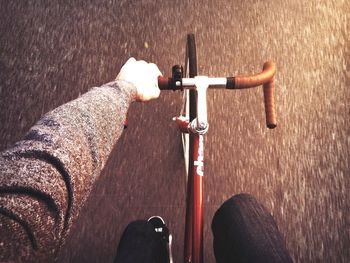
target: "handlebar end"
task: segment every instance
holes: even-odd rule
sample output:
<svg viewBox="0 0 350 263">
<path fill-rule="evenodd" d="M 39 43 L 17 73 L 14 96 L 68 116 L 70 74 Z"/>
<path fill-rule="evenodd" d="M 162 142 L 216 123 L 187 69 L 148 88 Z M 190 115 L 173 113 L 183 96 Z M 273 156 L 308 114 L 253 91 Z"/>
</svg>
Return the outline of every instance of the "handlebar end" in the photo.
<svg viewBox="0 0 350 263">
<path fill-rule="evenodd" d="M 263 85 L 264 99 L 266 118 L 266 124 L 269 129 L 273 129 L 277 127 L 277 117 L 275 103 L 275 88 L 274 79 L 273 79 Z"/>
<path fill-rule="evenodd" d="M 277 127 L 277 124 L 267 124 L 267 126 L 269 129 L 273 129 Z"/>
<path fill-rule="evenodd" d="M 166 90 L 170 89 L 171 84 L 170 83 L 170 78 L 166 78 L 166 77 L 159 76 L 158 79 L 158 85 L 160 90 Z"/>
</svg>

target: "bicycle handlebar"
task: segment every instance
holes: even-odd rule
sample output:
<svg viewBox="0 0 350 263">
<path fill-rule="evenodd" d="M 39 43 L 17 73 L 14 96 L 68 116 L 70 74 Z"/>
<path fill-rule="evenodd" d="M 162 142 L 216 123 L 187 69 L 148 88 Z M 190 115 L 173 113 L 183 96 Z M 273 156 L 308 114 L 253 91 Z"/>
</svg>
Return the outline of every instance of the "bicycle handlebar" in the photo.
<svg viewBox="0 0 350 263">
<path fill-rule="evenodd" d="M 215 78 L 219 81 L 216 83 L 214 78 L 210 83 L 216 87 L 221 86 L 227 89 L 240 89 L 251 88 L 263 85 L 264 101 L 266 117 L 266 123 L 268 128 L 272 129 L 277 126 L 277 119 L 275 105 L 275 91 L 274 76 L 276 71 L 276 67 L 274 63 L 270 61 L 264 63 L 262 72 L 254 75 L 229 77 L 223 82 L 223 78 Z M 181 82 L 175 83 L 172 78 L 160 77 L 158 79 L 158 85 L 161 90 L 180 90 L 187 87 L 183 86 Z"/>
<path fill-rule="evenodd" d="M 174 89 L 171 84 L 172 80 L 171 78 L 159 76 L 158 79 L 158 85 L 160 90 L 172 90 Z M 181 90 L 181 87 L 176 88 L 178 89 Z"/>
<path fill-rule="evenodd" d="M 255 75 L 249 76 L 238 76 L 234 77 L 234 89 L 239 89 L 250 88 L 258 86 L 263 85 L 264 101 L 266 117 L 266 121 L 267 127 L 271 129 L 277 127 L 277 119 L 275 105 L 275 89 L 274 76 L 276 71 L 276 67 L 274 63 L 270 61 L 264 63 L 262 72 Z"/>
</svg>

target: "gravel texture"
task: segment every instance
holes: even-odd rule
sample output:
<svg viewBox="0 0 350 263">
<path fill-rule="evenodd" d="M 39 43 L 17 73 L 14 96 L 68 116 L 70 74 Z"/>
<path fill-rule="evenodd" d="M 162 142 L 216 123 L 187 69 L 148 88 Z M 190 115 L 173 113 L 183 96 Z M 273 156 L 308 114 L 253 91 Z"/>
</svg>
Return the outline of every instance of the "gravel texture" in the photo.
<svg viewBox="0 0 350 263">
<path fill-rule="evenodd" d="M 350 92 L 350 51 L 349 26 L 350 2 L 346 0 L 319 1 L 315 0 L 258 1 L 204 0 L 183 1 L 163 0 L 122 0 L 30 1 L 0 1 L 0 149 L 4 150 L 20 139 L 43 114 L 87 91 L 89 87 L 103 84 L 115 78 L 118 70 L 130 56 L 156 63 L 165 75 L 169 75 L 171 66 L 184 61 L 186 33 L 191 32 L 196 35 L 198 51 L 199 73 L 214 76 L 236 75 L 260 71 L 265 60 L 274 60 L 277 66 L 276 84 L 278 127 L 272 131 L 265 129 L 262 89 L 241 91 L 208 91 L 208 104 L 210 128 L 206 137 L 205 160 L 205 257 L 207 262 L 214 262 L 210 222 L 217 208 L 233 194 L 247 192 L 255 196 L 273 213 L 295 262 L 350 262 L 349 220 Z M 59 262 L 112 262 L 121 233 L 131 220 L 145 218 L 160 213 L 167 222 L 174 235 L 174 254 L 176 262 L 181 262 L 183 247 L 184 215 L 184 167 L 181 155 L 181 138 L 171 118 L 180 112 L 181 95 L 173 92 L 164 92 L 159 100 L 145 104 L 134 103 L 129 110 L 129 127 L 120 138 L 78 218 L 59 257 Z"/>
</svg>

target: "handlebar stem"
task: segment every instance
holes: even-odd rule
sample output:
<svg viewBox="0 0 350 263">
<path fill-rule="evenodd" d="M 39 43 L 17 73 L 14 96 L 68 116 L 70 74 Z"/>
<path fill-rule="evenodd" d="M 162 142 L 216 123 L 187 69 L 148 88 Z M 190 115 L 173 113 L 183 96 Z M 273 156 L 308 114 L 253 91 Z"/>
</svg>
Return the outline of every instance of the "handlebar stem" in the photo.
<svg viewBox="0 0 350 263">
<path fill-rule="evenodd" d="M 207 100 L 206 96 L 207 90 L 209 86 L 208 80 L 209 78 L 205 76 L 197 76 L 193 79 L 195 79 L 195 83 L 197 95 L 197 116 L 196 120 L 197 124 L 196 130 L 199 131 L 204 131 L 208 129 L 207 112 Z"/>
</svg>

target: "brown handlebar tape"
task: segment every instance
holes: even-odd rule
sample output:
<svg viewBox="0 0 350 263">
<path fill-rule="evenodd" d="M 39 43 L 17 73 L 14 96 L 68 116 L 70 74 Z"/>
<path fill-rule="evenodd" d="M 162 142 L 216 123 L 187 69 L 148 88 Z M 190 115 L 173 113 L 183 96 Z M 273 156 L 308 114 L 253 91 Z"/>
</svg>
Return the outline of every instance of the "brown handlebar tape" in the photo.
<svg viewBox="0 0 350 263">
<path fill-rule="evenodd" d="M 236 76 L 234 79 L 235 83 L 234 88 L 237 89 L 241 89 L 255 87 L 263 84 L 264 100 L 266 117 L 266 121 L 267 127 L 271 129 L 277 127 L 277 118 L 275 106 L 275 87 L 274 76 L 276 71 L 276 67 L 274 63 L 270 61 L 264 63 L 262 72 L 251 76 Z"/>
<path fill-rule="evenodd" d="M 275 82 L 273 78 L 272 80 L 268 82 L 263 85 L 264 99 L 266 118 L 266 124 L 268 128 L 272 129 L 276 127 L 277 125 L 277 119 L 275 103 Z"/>
<path fill-rule="evenodd" d="M 170 80 L 172 79 L 165 77 L 159 76 L 158 79 L 158 85 L 160 90 L 168 90 L 172 88 L 170 88 L 171 84 L 170 86 Z"/>
<path fill-rule="evenodd" d="M 274 63 L 270 61 L 264 63 L 263 70 L 262 72 L 254 75 L 248 76 L 237 76 L 233 79 L 235 79 L 235 86 L 234 84 L 235 89 L 241 89 L 259 86 L 272 80 L 274 76 L 276 69 L 276 67 Z"/>
</svg>

